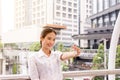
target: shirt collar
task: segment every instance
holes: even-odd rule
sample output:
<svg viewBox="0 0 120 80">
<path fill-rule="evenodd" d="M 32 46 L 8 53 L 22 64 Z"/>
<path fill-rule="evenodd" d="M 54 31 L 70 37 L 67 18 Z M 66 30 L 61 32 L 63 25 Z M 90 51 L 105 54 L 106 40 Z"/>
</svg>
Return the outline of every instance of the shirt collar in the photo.
<svg viewBox="0 0 120 80">
<path fill-rule="evenodd" d="M 48 57 L 43 51 L 41 48 L 38 53 L 39 55 L 37 56 L 42 57 Z M 53 52 L 52 50 L 50 55 L 54 54 L 53 53 Z"/>
</svg>

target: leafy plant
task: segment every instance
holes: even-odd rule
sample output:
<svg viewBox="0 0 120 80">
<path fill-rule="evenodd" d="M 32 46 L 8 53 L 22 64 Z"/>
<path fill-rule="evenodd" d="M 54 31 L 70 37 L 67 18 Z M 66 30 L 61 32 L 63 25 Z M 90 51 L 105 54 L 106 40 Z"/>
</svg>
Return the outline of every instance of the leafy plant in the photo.
<svg viewBox="0 0 120 80">
<path fill-rule="evenodd" d="M 8 43 L 4 44 L 4 47 L 9 47 L 14 49 L 18 49 L 18 45 L 15 43 Z"/>
<path fill-rule="evenodd" d="M 117 46 L 116 59 L 116 68 L 119 68 L 120 66 L 120 45 Z"/>
<path fill-rule="evenodd" d="M 93 64 L 92 69 L 98 69 L 103 68 L 104 56 L 104 45 L 102 44 L 100 44 L 98 48 L 98 49 L 97 53 L 93 59 Z"/>
<path fill-rule="evenodd" d="M 93 79 L 96 80 L 104 80 L 104 77 L 102 76 L 97 76 Z"/>
<path fill-rule="evenodd" d="M 3 48 L 3 45 L 0 41 L 0 49 Z"/>
<path fill-rule="evenodd" d="M 13 74 L 17 74 L 17 65 L 18 64 L 14 63 L 12 68 L 12 72 Z"/>
<path fill-rule="evenodd" d="M 63 51 L 64 46 L 63 43 L 58 43 L 57 50 L 62 51 Z"/>
<path fill-rule="evenodd" d="M 67 71 L 69 69 L 68 65 L 64 62 L 62 62 L 62 69 L 63 71 Z"/>
<path fill-rule="evenodd" d="M 29 49 L 31 51 L 39 51 L 39 50 L 41 47 L 39 42 L 36 42 L 32 44 Z"/>
</svg>

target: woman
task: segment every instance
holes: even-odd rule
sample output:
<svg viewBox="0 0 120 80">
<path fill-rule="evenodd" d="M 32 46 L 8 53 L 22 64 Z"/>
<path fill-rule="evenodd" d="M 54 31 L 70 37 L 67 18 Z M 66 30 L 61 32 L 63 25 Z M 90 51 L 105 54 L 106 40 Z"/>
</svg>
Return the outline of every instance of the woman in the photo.
<svg viewBox="0 0 120 80">
<path fill-rule="evenodd" d="M 56 34 L 55 30 L 54 30 L 50 28 L 45 28 L 42 32 L 41 34 L 40 41 L 42 47 L 41 48 L 38 53 L 36 53 L 30 56 L 28 62 L 30 76 L 31 80 L 63 80 L 61 66 L 61 61 L 64 60 L 80 55 L 80 49 L 76 46 L 75 45 L 71 47 L 76 51 L 76 53 L 70 52 L 63 53 L 58 51 L 52 51 L 52 49 L 54 45 L 56 37 L 57 34 Z"/>
</svg>

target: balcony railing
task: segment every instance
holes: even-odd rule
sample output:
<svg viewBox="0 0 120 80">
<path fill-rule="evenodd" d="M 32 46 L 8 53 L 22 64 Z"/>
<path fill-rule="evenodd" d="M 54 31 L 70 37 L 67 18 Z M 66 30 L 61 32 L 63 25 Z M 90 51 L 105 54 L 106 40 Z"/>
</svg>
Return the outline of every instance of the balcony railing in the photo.
<svg viewBox="0 0 120 80">
<path fill-rule="evenodd" d="M 64 79 L 65 78 L 72 78 L 76 77 L 89 76 L 91 77 L 104 75 L 115 74 L 120 74 L 120 69 L 114 69 L 112 70 L 89 70 L 77 71 L 73 71 L 63 72 Z M 19 74 L 20 75 L 16 74 L 18 75 L 0 75 L 0 80 L 30 80 L 30 79 L 29 75 L 25 75 Z M 90 78 L 89 80 L 91 80 Z"/>
</svg>

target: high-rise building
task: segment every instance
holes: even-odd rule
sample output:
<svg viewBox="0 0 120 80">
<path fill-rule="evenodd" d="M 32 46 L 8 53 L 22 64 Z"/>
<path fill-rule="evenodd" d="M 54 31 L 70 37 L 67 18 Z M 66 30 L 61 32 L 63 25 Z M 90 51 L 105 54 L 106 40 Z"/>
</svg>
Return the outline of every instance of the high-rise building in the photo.
<svg viewBox="0 0 120 80">
<path fill-rule="evenodd" d="M 0 48 L 0 74 L 2 74 L 2 59 L 3 61 L 2 57 L 1 53 L 2 55 L 1 50 Z M 0 1 L 0 44 L 1 42 L 1 0 Z"/>
<path fill-rule="evenodd" d="M 64 30 L 62 30 L 60 31 L 58 36 L 57 37 L 57 42 L 61 42 L 70 44 L 71 43 L 79 44 L 77 40 L 73 40 L 71 36 L 75 34 L 78 34 L 79 28 L 78 30 L 79 26 L 78 24 L 79 22 L 79 16 L 78 18 L 79 12 L 79 5 L 78 1 L 80 0 L 15 0 L 15 28 L 18 29 L 23 28 L 29 25 L 36 25 L 40 27 L 44 26 L 42 25 L 51 24 L 55 24 L 62 25 L 68 27 Z"/>
<path fill-rule="evenodd" d="M 89 22 L 88 23 L 87 18 L 91 16 L 92 14 L 92 0 L 80 0 L 80 34 L 85 34 L 86 33 L 86 29 L 90 28 L 91 26 Z M 87 47 L 87 43 L 88 44 L 86 40 L 80 40 L 80 44 L 82 44 L 79 46 L 83 47 Z"/>
<path fill-rule="evenodd" d="M 2 19 L 1 12 L 2 14 L 1 10 L 2 12 L 1 6 L 2 8 L 1 4 L 1 0 L 0 1 L 0 42 L 1 40 L 1 32 L 2 34 L 1 30 L 2 32 L 2 28 L 1 17 Z"/>
</svg>

